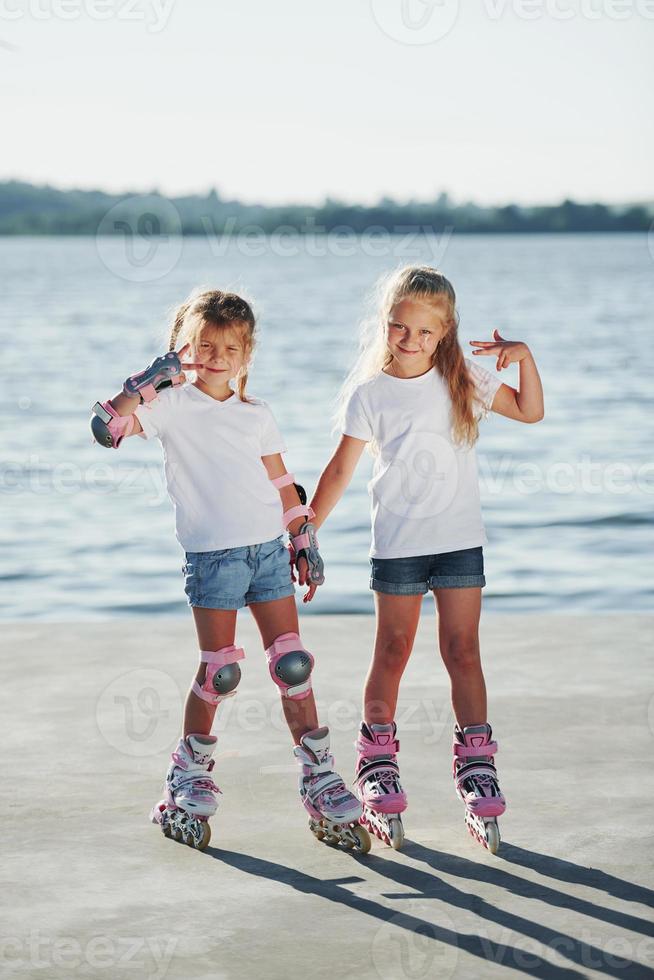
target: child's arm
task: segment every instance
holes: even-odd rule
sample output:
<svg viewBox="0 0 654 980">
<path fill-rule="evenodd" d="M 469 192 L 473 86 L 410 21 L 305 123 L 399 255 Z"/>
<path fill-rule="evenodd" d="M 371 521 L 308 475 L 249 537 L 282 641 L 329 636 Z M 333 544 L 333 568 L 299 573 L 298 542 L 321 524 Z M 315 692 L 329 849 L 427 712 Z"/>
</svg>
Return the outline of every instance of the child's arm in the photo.
<svg viewBox="0 0 654 980">
<path fill-rule="evenodd" d="M 287 474 L 287 471 L 280 453 L 260 457 L 271 481 Z M 301 500 L 294 484 L 289 484 L 288 486 L 282 487 L 278 490 L 281 500 L 284 512 L 301 505 Z M 294 535 L 298 533 L 300 527 L 305 522 L 306 518 L 301 516 L 294 519 L 289 523 L 288 528 L 289 532 Z"/>
<path fill-rule="evenodd" d="M 277 453 L 260 457 L 271 481 L 288 474 L 281 455 Z M 319 584 L 309 581 L 309 567 L 306 559 L 300 557 L 298 565 L 298 581 L 301 586 L 307 585 L 308 591 L 303 598 L 303 602 L 311 601 Z M 291 483 L 278 489 L 280 495 L 283 511 L 288 511 L 292 508 L 303 505 L 294 484 Z M 306 521 L 306 516 L 300 516 L 289 522 L 288 529 L 292 536 L 296 536 L 302 526 Z"/>
<path fill-rule="evenodd" d="M 519 363 L 519 390 L 503 383 L 495 394 L 492 405 L 493 412 L 524 423 L 536 423 L 544 418 L 544 404 L 542 384 L 533 355 L 526 344 L 518 341 L 507 341 L 500 336 L 498 330 L 493 330 L 494 341 L 488 342 L 470 341 L 471 345 L 480 348 L 474 350 L 472 354 L 497 357 L 496 369 L 500 371 L 512 363 Z"/>
<path fill-rule="evenodd" d="M 367 441 L 343 434 L 338 446 L 321 475 L 315 492 L 310 505 L 315 512 L 314 525 L 318 528 L 322 525 L 343 494 L 350 482 Z"/>
<path fill-rule="evenodd" d="M 126 379 L 122 391 L 106 402 L 94 404 L 91 428 L 96 441 L 108 448 L 118 448 L 124 438 L 142 433 L 144 428 L 134 413 L 142 401 L 153 402 L 161 388 L 184 383 L 185 379 L 184 368 L 191 369 L 200 366 L 192 363 L 183 363 L 181 359 L 190 348 L 190 344 L 185 344 L 178 353 L 171 351 L 157 358 L 143 371 Z"/>
</svg>

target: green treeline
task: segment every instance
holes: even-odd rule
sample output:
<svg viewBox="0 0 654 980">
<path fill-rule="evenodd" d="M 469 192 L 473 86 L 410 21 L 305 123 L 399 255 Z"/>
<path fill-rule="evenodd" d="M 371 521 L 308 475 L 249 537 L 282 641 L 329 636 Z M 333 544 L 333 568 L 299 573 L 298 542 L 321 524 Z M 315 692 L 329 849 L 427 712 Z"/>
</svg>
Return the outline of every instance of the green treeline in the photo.
<svg viewBox="0 0 654 980">
<path fill-rule="evenodd" d="M 651 205 L 613 206 L 602 204 L 580 204 L 570 200 L 551 206 L 524 206 L 481 207 L 471 203 L 454 205 L 445 193 L 432 202 L 412 202 L 401 204 L 387 197 L 370 206 L 350 205 L 329 199 L 319 206 L 298 205 L 278 206 L 250 205 L 223 199 L 214 189 L 207 195 L 166 198 L 158 193 L 113 195 L 99 191 L 63 190 L 14 181 L 0 183 L 0 235 L 76 235 L 119 234 L 129 228 L 142 234 L 181 233 L 186 235 L 248 233 L 269 233 L 294 230 L 301 233 L 339 232 L 361 234 L 382 230 L 399 234 L 415 229 L 438 234 L 448 229 L 461 233 L 635 232 L 648 230 L 654 216 Z"/>
</svg>

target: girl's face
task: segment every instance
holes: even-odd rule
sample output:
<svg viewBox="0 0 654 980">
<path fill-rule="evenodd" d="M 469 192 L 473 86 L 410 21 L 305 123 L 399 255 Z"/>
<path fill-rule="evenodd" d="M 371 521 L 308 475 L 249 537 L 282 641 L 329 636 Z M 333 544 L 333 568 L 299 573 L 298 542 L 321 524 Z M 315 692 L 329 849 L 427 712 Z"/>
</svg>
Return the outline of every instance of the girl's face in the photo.
<svg viewBox="0 0 654 980">
<path fill-rule="evenodd" d="M 386 340 L 388 348 L 394 359 L 394 367 L 416 374 L 426 371 L 431 367 L 432 359 L 439 342 L 447 334 L 448 326 L 449 305 L 446 300 L 438 300 L 427 302 L 405 297 L 391 308 L 386 328 Z"/>
<path fill-rule="evenodd" d="M 197 378 L 210 388 L 225 388 L 232 379 L 236 377 L 239 371 L 248 362 L 248 353 L 244 345 L 243 328 L 235 327 L 226 327 L 204 326 L 192 346 L 193 360 L 203 366 L 197 369 Z"/>
</svg>

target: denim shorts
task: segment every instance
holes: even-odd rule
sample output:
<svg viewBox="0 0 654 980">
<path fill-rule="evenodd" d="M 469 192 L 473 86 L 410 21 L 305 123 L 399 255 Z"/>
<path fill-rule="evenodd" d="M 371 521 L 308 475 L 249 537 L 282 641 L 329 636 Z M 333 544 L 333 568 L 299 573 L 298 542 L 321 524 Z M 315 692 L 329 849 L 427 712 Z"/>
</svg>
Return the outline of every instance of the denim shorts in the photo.
<svg viewBox="0 0 654 980">
<path fill-rule="evenodd" d="M 483 548 L 481 546 L 447 553 L 401 558 L 384 559 L 370 558 L 372 568 L 370 586 L 373 591 L 399 595 L 421 595 L 432 589 L 451 588 L 484 587 L 486 583 L 484 575 Z"/>
<path fill-rule="evenodd" d="M 295 590 L 291 578 L 289 553 L 281 535 L 276 539 L 256 545 L 204 552 L 186 553 L 186 562 L 182 570 L 185 577 L 185 592 L 190 606 L 216 609 L 235 610 L 252 603 L 265 602 L 293 595 Z"/>
</svg>

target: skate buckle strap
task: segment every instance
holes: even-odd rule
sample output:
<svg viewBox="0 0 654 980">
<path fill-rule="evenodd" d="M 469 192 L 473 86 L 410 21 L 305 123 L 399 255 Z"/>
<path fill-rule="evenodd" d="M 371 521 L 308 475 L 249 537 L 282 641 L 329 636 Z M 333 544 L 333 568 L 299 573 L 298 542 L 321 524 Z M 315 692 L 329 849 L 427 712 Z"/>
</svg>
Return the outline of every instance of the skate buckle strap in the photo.
<svg viewBox="0 0 654 980">
<path fill-rule="evenodd" d="M 336 773 L 332 771 L 328 771 L 321 775 L 316 775 L 313 773 L 307 773 L 304 775 L 314 776 L 310 780 L 307 790 L 314 796 L 320 795 L 327 790 L 340 786 L 344 786 L 342 778 Z"/>
<path fill-rule="evenodd" d="M 334 758 L 330 753 L 322 761 L 314 761 L 306 749 L 301 745 L 295 747 L 294 753 L 301 762 L 304 776 L 309 776 L 332 772 L 334 767 Z"/>
<path fill-rule="evenodd" d="M 465 745 L 455 740 L 453 744 L 453 750 L 456 757 L 461 758 L 493 756 L 497 753 L 498 749 L 497 742 L 491 741 L 477 746 Z"/>
<path fill-rule="evenodd" d="M 368 740 L 360 737 L 356 740 L 355 747 L 360 755 L 366 758 L 373 758 L 379 756 L 388 756 L 392 754 L 397 754 L 400 750 L 400 740 L 394 739 L 389 733 L 387 742 L 382 743 L 380 739 L 385 737 L 383 733 L 380 737 L 378 734 L 376 743 L 372 743 Z"/>
<path fill-rule="evenodd" d="M 454 774 L 457 782 L 462 782 L 471 777 L 477 778 L 480 777 L 490 778 L 497 781 L 497 771 L 495 767 L 492 763 L 471 763 L 462 766 L 456 770 Z"/>
<path fill-rule="evenodd" d="M 220 793 L 222 792 L 209 775 L 213 766 L 207 767 L 200 766 L 192 762 L 185 760 L 176 753 L 172 753 L 172 757 L 178 766 L 184 771 L 184 775 L 177 775 L 175 781 L 175 789 L 190 787 L 197 789 L 206 789 Z"/>
</svg>

